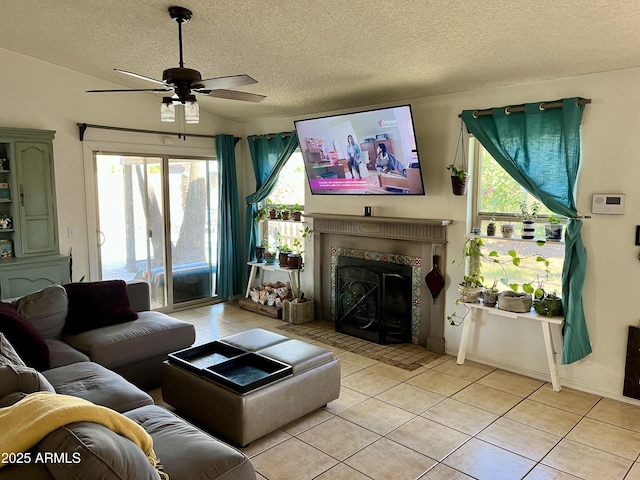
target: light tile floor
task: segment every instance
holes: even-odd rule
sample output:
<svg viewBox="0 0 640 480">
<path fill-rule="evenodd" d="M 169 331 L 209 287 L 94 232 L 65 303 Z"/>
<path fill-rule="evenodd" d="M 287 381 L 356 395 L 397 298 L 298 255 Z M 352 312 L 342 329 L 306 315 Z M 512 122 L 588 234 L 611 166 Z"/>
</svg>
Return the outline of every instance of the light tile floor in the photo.
<svg viewBox="0 0 640 480">
<path fill-rule="evenodd" d="M 569 480 L 640 479 L 640 407 L 565 388 L 559 394 L 553 391 L 550 384 L 469 361 L 459 367 L 452 356 L 444 356 L 413 372 L 394 367 L 326 345 L 341 360 L 342 384 L 340 399 L 254 442 L 242 451 L 251 458 L 260 480 L 367 480 L 458 480 L 469 479 L 492 480 Z M 282 322 L 238 308 L 237 303 L 229 302 L 171 314 L 195 324 L 198 344 L 253 328 L 262 328 L 280 333 L 276 328 Z M 162 404 L 160 390 L 152 392 L 156 401 Z"/>
</svg>

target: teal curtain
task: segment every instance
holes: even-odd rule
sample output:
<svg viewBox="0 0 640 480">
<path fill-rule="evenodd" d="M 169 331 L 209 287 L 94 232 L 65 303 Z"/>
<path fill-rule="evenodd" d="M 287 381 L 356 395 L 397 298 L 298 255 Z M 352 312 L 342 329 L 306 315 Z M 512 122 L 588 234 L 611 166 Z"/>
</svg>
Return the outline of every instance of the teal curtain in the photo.
<svg viewBox="0 0 640 480">
<path fill-rule="evenodd" d="M 216 135 L 216 142 L 217 156 L 219 163 L 219 209 L 218 232 L 218 263 L 216 275 L 216 286 L 218 296 L 226 298 L 242 293 L 243 287 L 243 265 L 241 248 L 237 240 L 240 236 L 240 219 L 238 189 L 236 170 L 235 145 L 239 139 L 229 135 Z"/>
<path fill-rule="evenodd" d="M 565 320 L 563 331 L 563 344 L 562 361 L 567 365 L 585 357 L 592 352 L 583 310 L 582 293 L 585 278 L 587 257 L 581 235 L 582 221 L 578 219 L 574 195 L 580 160 L 580 126 L 584 105 L 578 105 L 578 98 L 562 99 L 562 107 L 544 109 L 541 103 L 526 104 L 524 112 L 509 112 L 504 108 L 492 108 L 492 115 L 474 117 L 473 110 L 463 110 L 462 117 L 468 129 L 501 166 L 523 187 L 553 212 L 569 218 L 565 238 L 565 257 L 562 275 L 562 291 Z"/>
<path fill-rule="evenodd" d="M 258 210 L 258 203 L 264 201 L 271 193 L 277 182 L 280 171 L 298 146 L 298 137 L 294 130 L 293 132 L 255 136 L 251 136 L 247 138 L 256 180 L 256 192 L 246 197 L 247 207 L 246 214 L 247 258 L 255 261 L 255 247 L 262 240 L 258 238 L 258 225 L 255 220 Z"/>
</svg>

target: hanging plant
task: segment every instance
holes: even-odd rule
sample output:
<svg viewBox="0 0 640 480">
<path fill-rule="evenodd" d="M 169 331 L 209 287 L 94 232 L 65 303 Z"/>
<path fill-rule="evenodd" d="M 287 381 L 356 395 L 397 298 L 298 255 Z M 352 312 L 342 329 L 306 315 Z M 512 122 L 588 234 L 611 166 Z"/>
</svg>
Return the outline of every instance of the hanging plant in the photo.
<svg viewBox="0 0 640 480">
<path fill-rule="evenodd" d="M 463 122 L 461 119 L 459 136 L 454 156 L 453 163 L 446 167 L 451 173 L 452 190 L 454 195 L 466 195 L 467 191 L 468 175 L 466 164 L 466 160 L 463 130 Z M 459 150 L 461 151 L 461 168 L 457 168 L 456 164 Z"/>
</svg>

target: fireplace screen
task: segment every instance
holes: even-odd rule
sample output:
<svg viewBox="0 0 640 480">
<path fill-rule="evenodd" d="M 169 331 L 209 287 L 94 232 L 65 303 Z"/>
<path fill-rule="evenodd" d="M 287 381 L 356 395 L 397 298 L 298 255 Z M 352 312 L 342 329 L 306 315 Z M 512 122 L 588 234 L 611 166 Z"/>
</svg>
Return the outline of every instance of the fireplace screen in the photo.
<svg viewBox="0 0 640 480">
<path fill-rule="evenodd" d="M 335 325 L 336 331 L 381 344 L 411 342 L 411 268 L 407 266 L 353 258 L 341 257 L 336 268 L 336 303 L 335 307 L 336 317 Z"/>
</svg>

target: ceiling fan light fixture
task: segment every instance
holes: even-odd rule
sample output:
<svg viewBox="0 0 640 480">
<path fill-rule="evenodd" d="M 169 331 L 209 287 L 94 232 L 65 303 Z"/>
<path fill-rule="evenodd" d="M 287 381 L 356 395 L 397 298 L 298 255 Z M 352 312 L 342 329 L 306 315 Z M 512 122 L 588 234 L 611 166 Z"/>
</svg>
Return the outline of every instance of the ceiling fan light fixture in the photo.
<svg viewBox="0 0 640 480">
<path fill-rule="evenodd" d="M 166 122 L 175 122 L 175 107 L 173 104 L 173 99 L 170 97 L 163 97 L 160 113 L 161 113 L 161 121 Z"/>
<path fill-rule="evenodd" d="M 196 100 L 195 95 L 189 95 L 184 105 L 185 119 L 185 123 L 199 123 L 199 106 Z"/>
</svg>

